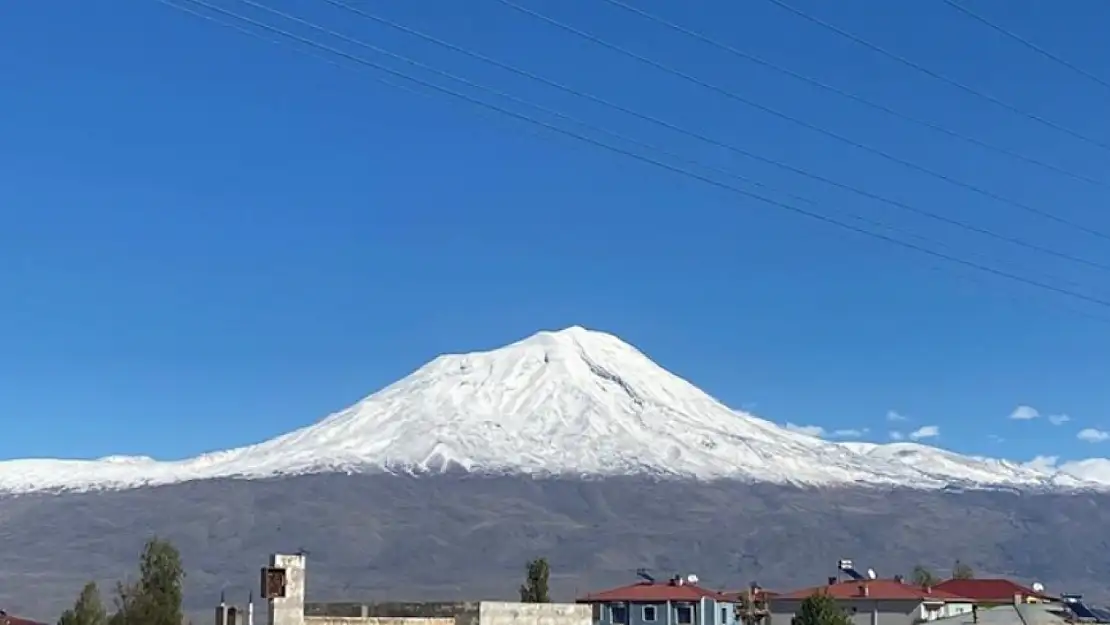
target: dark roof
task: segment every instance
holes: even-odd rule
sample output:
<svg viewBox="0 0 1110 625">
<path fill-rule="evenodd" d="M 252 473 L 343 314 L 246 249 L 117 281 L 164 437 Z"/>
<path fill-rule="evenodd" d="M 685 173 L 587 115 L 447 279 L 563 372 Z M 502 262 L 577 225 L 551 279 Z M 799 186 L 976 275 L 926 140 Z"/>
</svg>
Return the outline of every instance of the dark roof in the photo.
<svg viewBox="0 0 1110 625">
<path fill-rule="evenodd" d="M 772 599 L 803 599 L 818 593 L 826 594 L 836 599 L 844 599 L 859 598 L 863 596 L 863 587 L 867 589 L 867 597 L 872 600 L 909 600 L 957 602 L 965 599 L 958 594 L 935 587 L 927 588 L 910 584 L 897 580 L 876 579 L 872 580 L 855 580 L 808 588 L 780 594 Z"/>
<path fill-rule="evenodd" d="M 704 597 L 725 601 L 731 600 L 722 593 L 689 583 L 677 584 L 669 582 L 649 582 L 645 581 L 633 584 L 589 594 L 578 600 L 583 603 L 620 601 L 637 602 L 672 601 L 697 601 Z"/>
<path fill-rule="evenodd" d="M 1007 579 L 997 578 L 975 578 L 973 579 L 950 579 L 935 585 L 934 588 L 958 594 L 974 600 L 987 601 L 1012 602 L 1015 595 L 1048 598 L 1043 593 L 1039 593 L 1030 588 Z"/>
</svg>

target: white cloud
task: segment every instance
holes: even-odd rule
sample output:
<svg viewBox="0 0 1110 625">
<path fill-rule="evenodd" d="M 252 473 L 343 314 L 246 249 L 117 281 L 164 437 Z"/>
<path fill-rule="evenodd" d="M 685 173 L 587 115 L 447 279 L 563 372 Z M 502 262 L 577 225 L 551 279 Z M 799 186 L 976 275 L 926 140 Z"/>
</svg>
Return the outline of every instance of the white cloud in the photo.
<svg viewBox="0 0 1110 625">
<path fill-rule="evenodd" d="M 804 425 L 798 425 L 788 422 L 785 426 L 786 429 L 793 432 L 815 437 L 819 437 L 824 436 L 825 432 L 824 427 L 812 425 L 808 426 Z"/>
<path fill-rule="evenodd" d="M 813 425 L 801 425 L 787 422 L 784 427 L 789 431 L 810 436 L 822 438 L 846 438 L 859 437 L 869 432 L 868 428 L 847 428 L 832 430 L 830 431 L 821 426 Z"/>
<path fill-rule="evenodd" d="M 988 434 L 988 439 L 992 441 L 993 442 L 1003 442 L 1004 440 L 1000 435 L 994 434 Z"/>
<path fill-rule="evenodd" d="M 904 439 L 904 435 L 898 431 L 892 431 L 888 434 L 891 440 L 899 441 Z"/>
<path fill-rule="evenodd" d="M 940 434 L 939 426 L 931 425 L 929 426 L 924 426 L 915 430 L 909 434 L 909 438 L 913 440 L 918 440 L 938 437 Z"/>
<path fill-rule="evenodd" d="M 1110 460 L 1102 458 L 1095 458 L 1083 460 L 1071 461 L 1061 463 L 1058 456 L 1038 456 L 1021 466 L 1050 474 L 1062 474 L 1083 480 L 1087 480 L 1104 483 L 1110 481 Z"/>
<path fill-rule="evenodd" d="M 857 429 L 851 428 L 839 429 L 832 432 L 831 436 L 838 438 L 846 438 L 863 436 L 869 432 L 868 428 Z"/>
<path fill-rule="evenodd" d="M 1053 473 L 1057 468 L 1058 456 L 1036 456 L 1030 461 L 1021 465 L 1027 468 L 1047 473 Z"/>
<path fill-rule="evenodd" d="M 1071 419 L 1069 415 L 1063 414 L 1055 414 L 1047 417 L 1048 421 L 1053 425 L 1061 425 L 1070 421 Z"/>
<path fill-rule="evenodd" d="M 1038 410 L 1028 405 L 1018 405 L 1013 411 L 1008 418 L 1015 420 L 1032 420 L 1040 417 L 1040 414 Z"/>
<path fill-rule="evenodd" d="M 899 412 L 893 410 L 887 411 L 886 419 L 891 422 L 896 422 L 907 421 L 908 417 L 899 413 Z"/>
<path fill-rule="evenodd" d="M 1093 443 L 1102 442 L 1110 440 L 1110 432 L 1105 431 L 1092 428 L 1086 428 L 1078 432 L 1077 437 L 1080 440 Z"/>
</svg>

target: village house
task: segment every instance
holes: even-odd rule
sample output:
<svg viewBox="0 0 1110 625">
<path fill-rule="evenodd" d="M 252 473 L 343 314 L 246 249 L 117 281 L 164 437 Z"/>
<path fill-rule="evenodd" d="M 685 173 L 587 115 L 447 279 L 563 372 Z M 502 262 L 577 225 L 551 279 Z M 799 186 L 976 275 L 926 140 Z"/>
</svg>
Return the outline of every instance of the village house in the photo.
<svg viewBox="0 0 1110 625">
<path fill-rule="evenodd" d="M 975 608 L 974 601 L 943 590 L 912 585 L 899 579 L 855 579 L 847 581 L 836 581 L 832 579 L 828 585 L 812 587 L 776 595 L 769 600 L 770 612 L 770 625 L 789 625 L 805 599 L 816 594 L 823 594 L 833 598 L 842 609 L 848 614 L 854 625 L 908 625 L 971 613 Z"/>
<path fill-rule="evenodd" d="M 676 576 L 666 581 L 657 581 L 642 573 L 643 580 L 636 583 L 590 594 L 578 599 L 578 603 L 591 605 L 594 625 L 736 625 L 735 599 L 723 593 L 701 586 L 696 576 Z"/>
</svg>

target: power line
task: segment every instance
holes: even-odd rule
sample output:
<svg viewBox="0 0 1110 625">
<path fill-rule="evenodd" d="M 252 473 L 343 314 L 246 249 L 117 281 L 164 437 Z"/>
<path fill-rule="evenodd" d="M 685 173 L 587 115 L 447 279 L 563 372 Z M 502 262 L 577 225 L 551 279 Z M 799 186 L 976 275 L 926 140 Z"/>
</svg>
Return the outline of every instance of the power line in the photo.
<svg viewBox="0 0 1110 625">
<path fill-rule="evenodd" d="M 697 167 L 702 167 L 759 186 L 767 188 L 812 205 L 812 200 L 766 185 L 747 177 L 686 158 L 664 149 L 608 130 L 544 106 L 439 69 L 413 59 L 348 36 L 310 21 L 253 0 L 239 0 L 245 4 L 309 27 L 331 36 L 401 61 L 466 85 L 544 112 L 579 125 L 599 133 L 655 151 Z M 911 211 L 981 234 L 1033 250 L 1110 272 L 1110 265 L 1096 262 L 1000 234 L 923 210 L 907 207 Z M 853 213 L 843 213 L 853 219 L 935 245 L 939 243 L 903 229 Z M 334 5 L 345 8 L 360 16 L 377 17 L 335 0 L 324 0 Z M 402 30 L 420 34 L 405 27 L 397 25 Z M 388 24 L 393 23 L 380 19 Z"/>
<path fill-rule="evenodd" d="M 734 55 L 824 90 L 844 97 L 907 122 L 922 126 L 980 147 L 1054 172 L 1071 178 L 1104 188 L 1110 188 L 1110 184 L 1020 153 L 964 134 L 926 120 L 902 113 L 882 104 L 823 82 L 744 51 L 640 8 L 629 4 L 621 0 L 604 0 L 609 3 L 676 31 L 697 39 Z"/>
<path fill-rule="evenodd" d="M 851 33 L 833 24 L 816 17 L 792 6 L 781 0 L 767 0 L 794 14 L 907 66 L 970 94 L 981 98 L 1012 112 L 1040 123 L 1090 144 L 1109 150 L 1110 145 L 1099 140 L 1092 138 L 1040 116 L 1023 110 L 1000 99 L 930 69 L 920 64 Z"/>
<path fill-rule="evenodd" d="M 535 109 L 615 139 L 657 152 L 686 164 L 707 169 L 738 180 L 779 193 L 796 200 L 812 205 L 813 200 L 753 179 L 731 171 L 690 159 L 662 147 L 620 134 L 492 87 L 486 86 L 411 58 L 351 37 L 291 14 L 253 0 L 238 0 L 241 2 L 291 21 L 307 26 L 336 38 L 469 86 Z M 1110 264 L 1101 268 L 1110 271 Z"/>
<path fill-rule="evenodd" d="M 806 121 L 753 101 L 745 97 L 605 40 L 599 37 L 509 0 L 497 0 L 498 2 L 600 45 L 677 76 L 762 111 L 902 165 L 995 200 L 1109 241 L 1110 234 L 1077 223 L 1050 212 L 1005 197 L 993 192 L 933 170 Z M 776 3 L 780 0 L 769 0 Z"/>
<path fill-rule="evenodd" d="M 1110 83 L 1088 71 L 1083 69 L 1016 33 L 990 20 L 984 16 L 953 0 L 942 0 L 947 4 L 962 13 L 1000 33 L 1016 41 L 1030 49 L 1083 76 L 1109 89 Z"/>
<path fill-rule="evenodd" d="M 337 0 L 322 0 L 328 3 L 363 17 L 489 64 L 558 89 L 562 91 L 594 102 L 623 113 L 744 156 L 897 208 L 930 219 L 1014 245 L 1080 264 L 1104 270 L 1110 270 L 1110 265 L 1032 243 L 1019 238 L 1009 236 L 956 219 L 836 181 L 773 159 L 768 158 L 635 110 L 522 69 L 424 33 Z M 361 45 L 376 49 L 368 44 Z M 529 105 L 542 108 L 534 104 Z"/>
<path fill-rule="evenodd" d="M 941 252 L 852 225 L 834 218 L 751 192 L 732 185 L 595 139 L 472 97 L 464 93 L 417 78 L 330 46 L 208 3 L 203 0 L 185 0 L 185 1 L 234 18 L 316 48 L 342 57 L 368 67 L 476 105 L 581 141 L 620 155 L 670 171 L 743 196 L 753 198 L 770 206 L 804 216 L 853 232 L 985 273 L 1110 309 L 1110 300 L 1063 288 Z M 181 9 L 173 0 L 155 0 L 176 9 Z"/>
</svg>

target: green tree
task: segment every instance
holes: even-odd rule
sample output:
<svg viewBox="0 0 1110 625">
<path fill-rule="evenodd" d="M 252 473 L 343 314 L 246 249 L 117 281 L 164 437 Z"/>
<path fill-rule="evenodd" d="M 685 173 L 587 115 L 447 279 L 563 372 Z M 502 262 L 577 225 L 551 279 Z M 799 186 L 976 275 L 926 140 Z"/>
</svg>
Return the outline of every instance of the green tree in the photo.
<svg viewBox="0 0 1110 625">
<path fill-rule="evenodd" d="M 805 599 L 801 604 L 794 621 L 794 625 L 851 625 L 851 619 L 837 603 L 835 599 L 823 592 L 818 592 Z"/>
<path fill-rule="evenodd" d="M 139 580 L 132 584 L 118 583 L 115 601 L 116 611 L 106 625 L 182 625 L 183 620 L 182 601 L 182 586 L 185 575 L 178 550 L 168 541 L 154 537 L 147 542 L 140 559 Z"/>
<path fill-rule="evenodd" d="M 910 580 L 913 585 L 925 587 L 936 585 L 939 581 L 933 573 L 922 565 L 916 565 L 913 569 L 910 575 Z"/>
<path fill-rule="evenodd" d="M 954 579 L 970 579 L 974 578 L 974 571 L 970 566 L 957 560 L 954 565 L 952 570 L 951 577 Z"/>
<path fill-rule="evenodd" d="M 59 620 L 57 625 L 107 625 L 107 614 L 102 602 L 98 588 L 95 582 L 89 582 L 82 590 L 73 608 L 65 610 Z"/>
<path fill-rule="evenodd" d="M 521 603 L 549 603 L 550 599 L 548 585 L 550 572 L 548 563 L 545 558 L 539 558 L 528 562 L 525 583 L 521 585 L 519 590 Z"/>
</svg>

